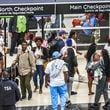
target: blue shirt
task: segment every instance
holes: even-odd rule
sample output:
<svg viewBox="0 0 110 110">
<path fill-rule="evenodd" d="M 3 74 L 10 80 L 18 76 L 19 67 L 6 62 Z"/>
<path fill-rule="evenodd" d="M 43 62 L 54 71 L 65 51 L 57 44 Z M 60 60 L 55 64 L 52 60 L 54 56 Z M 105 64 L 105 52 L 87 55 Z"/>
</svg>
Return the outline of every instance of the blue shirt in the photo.
<svg viewBox="0 0 110 110">
<path fill-rule="evenodd" d="M 90 19 L 90 23 L 91 27 L 94 27 L 96 24 L 96 20 L 95 16 L 91 16 Z M 94 29 L 85 29 L 83 30 L 86 35 L 91 35 L 93 30 Z M 83 23 L 83 27 L 90 27 L 88 21 L 86 21 Z"/>
</svg>

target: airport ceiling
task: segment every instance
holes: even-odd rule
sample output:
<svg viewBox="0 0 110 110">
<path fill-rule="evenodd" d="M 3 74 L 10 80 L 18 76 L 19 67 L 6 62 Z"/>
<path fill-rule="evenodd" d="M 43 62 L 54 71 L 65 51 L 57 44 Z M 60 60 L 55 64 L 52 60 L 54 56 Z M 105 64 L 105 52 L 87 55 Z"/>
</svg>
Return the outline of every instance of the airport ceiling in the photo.
<svg viewBox="0 0 110 110">
<path fill-rule="evenodd" d="M 110 12 L 110 0 L 0 0 L 0 16 L 9 15 L 22 15 L 26 14 L 30 15 L 34 14 L 38 15 L 55 14 L 72 14 L 77 13 L 94 12 Z"/>
<path fill-rule="evenodd" d="M 110 0 L 0 0 L 0 5 L 6 4 L 4 5 L 9 4 L 17 4 L 15 5 L 24 4 L 37 4 L 41 3 L 42 4 L 47 3 L 51 4 L 49 3 L 60 3 L 61 2 L 66 3 L 70 2 L 75 3 L 88 3 L 90 1 L 91 4 L 92 2 L 95 3 L 93 2 L 97 3 L 95 2 L 99 3 L 106 2 L 110 2 Z"/>
</svg>

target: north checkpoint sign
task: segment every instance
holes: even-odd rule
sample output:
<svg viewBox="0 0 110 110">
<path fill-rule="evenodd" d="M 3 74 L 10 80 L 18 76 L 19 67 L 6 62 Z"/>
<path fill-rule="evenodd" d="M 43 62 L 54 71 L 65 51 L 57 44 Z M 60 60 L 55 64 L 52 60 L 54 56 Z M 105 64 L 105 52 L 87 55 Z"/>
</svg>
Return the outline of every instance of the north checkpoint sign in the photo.
<svg viewBox="0 0 110 110">
<path fill-rule="evenodd" d="M 28 15 L 35 14 L 39 15 L 42 14 L 54 14 L 54 5 L 52 4 L 45 4 L 47 5 L 43 4 L 45 5 L 41 4 L 40 5 L 36 4 L 38 5 L 23 5 L 17 6 L 19 5 L 14 5 L 4 6 L 0 5 L 0 13 L 1 17 L 3 15 L 9 15 L 7 16 L 14 15 L 21 15 L 28 14 L 26 15 L 30 14 Z"/>
<path fill-rule="evenodd" d="M 36 15 L 43 14 L 54 14 L 54 0 L 0 0 L 0 16 L 8 16 L 17 15 L 32 14 L 38 14 Z"/>
</svg>

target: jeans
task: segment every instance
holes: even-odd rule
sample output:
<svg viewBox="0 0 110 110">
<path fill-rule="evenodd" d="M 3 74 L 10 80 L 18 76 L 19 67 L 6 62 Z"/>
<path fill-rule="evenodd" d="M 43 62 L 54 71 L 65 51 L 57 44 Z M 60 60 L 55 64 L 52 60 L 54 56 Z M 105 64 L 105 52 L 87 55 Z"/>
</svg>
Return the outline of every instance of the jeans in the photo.
<svg viewBox="0 0 110 110">
<path fill-rule="evenodd" d="M 37 77 L 39 74 L 39 80 L 40 78 L 39 82 L 40 86 L 40 90 L 42 90 L 42 88 L 44 81 L 44 70 L 43 65 L 36 65 L 36 70 L 33 76 L 33 79 L 35 87 L 39 86 L 38 85 L 38 83 L 37 79 L 38 81 Z"/>
<path fill-rule="evenodd" d="M 69 77 L 69 82 L 67 82 L 67 87 L 69 98 L 71 96 L 72 86 L 74 77 Z"/>
<path fill-rule="evenodd" d="M 67 85 L 65 84 L 66 85 L 58 86 L 54 87 L 50 86 L 51 99 L 52 105 L 52 110 L 58 110 L 58 94 L 60 98 L 60 100 L 61 110 L 64 110 L 65 108 L 66 101 L 67 97 Z"/>
</svg>

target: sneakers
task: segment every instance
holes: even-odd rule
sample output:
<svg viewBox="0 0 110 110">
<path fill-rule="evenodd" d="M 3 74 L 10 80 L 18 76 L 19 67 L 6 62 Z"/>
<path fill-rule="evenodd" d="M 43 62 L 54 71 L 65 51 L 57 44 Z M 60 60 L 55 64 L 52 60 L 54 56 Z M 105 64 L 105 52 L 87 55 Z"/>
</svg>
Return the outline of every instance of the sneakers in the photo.
<svg viewBox="0 0 110 110">
<path fill-rule="evenodd" d="M 94 92 L 91 92 L 87 95 L 94 95 Z"/>
<path fill-rule="evenodd" d="M 95 103 L 89 107 L 95 109 L 98 108 L 98 105 L 99 104 Z"/>
<path fill-rule="evenodd" d="M 76 95 L 77 93 L 78 92 L 72 91 L 71 90 L 71 95 Z"/>
<path fill-rule="evenodd" d="M 39 94 L 42 94 L 42 90 L 39 90 Z"/>
<path fill-rule="evenodd" d="M 37 92 L 36 91 L 38 88 L 38 86 L 36 86 L 33 92 Z"/>
<path fill-rule="evenodd" d="M 71 105 L 71 101 L 69 100 L 68 100 L 65 105 L 66 109 L 67 108 Z"/>
<path fill-rule="evenodd" d="M 32 92 L 30 92 L 28 96 L 28 100 L 30 100 L 32 97 Z"/>
<path fill-rule="evenodd" d="M 80 81 L 80 82 L 84 80 L 84 76 L 80 75 L 79 74 L 78 81 Z"/>
<path fill-rule="evenodd" d="M 19 99 L 22 101 L 24 99 L 26 99 L 26 96 L 23 96 Z"/>
</svg>

